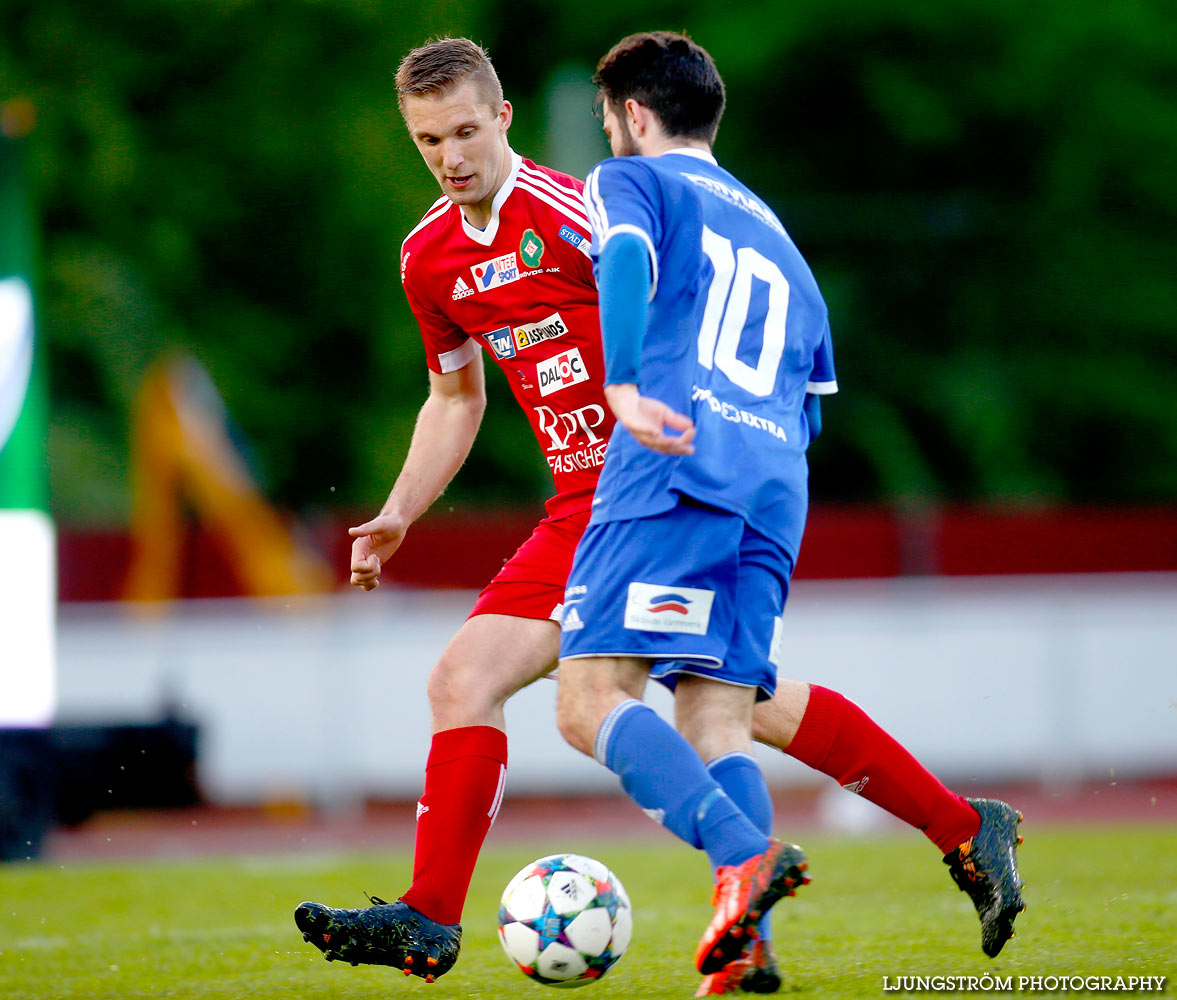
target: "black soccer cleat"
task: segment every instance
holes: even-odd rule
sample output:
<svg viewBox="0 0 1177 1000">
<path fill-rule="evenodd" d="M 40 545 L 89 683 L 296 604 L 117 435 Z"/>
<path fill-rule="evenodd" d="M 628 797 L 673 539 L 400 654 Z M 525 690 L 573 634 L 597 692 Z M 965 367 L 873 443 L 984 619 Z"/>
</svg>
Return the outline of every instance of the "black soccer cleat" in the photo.
<svg viewBox="0 0 1177 1000">
<path fill-rule="evenodd" d="M 738 986 L 743 992 L 762 994 L 778 993 L 782 984 L 782 976 L 778 961 L 770 940 L 758 938 L 744 955 L 749 959 Z"/>
<path fill-rule="evenodd" d="M 390 966 L 432 982 L 452 968 L 458 958 L 462 929 L 460 924 L 444 925 L 433 920 L 401 901 L 390 904 L 376 897 L 369 897 L 373 905 L 360 909 L 336 909 L 313 902 L 303 902 L 295 910 L 295 921 L 305 940 L 318 948 L 328 961 L 346 961 L 354 965 L 373 964 Z"/>
<path fill-rule="evenodd" d="M 1024 885 L 1020 880 L 1017 864 L 1016 848 L 1022 841 L 1017 828 L 1023 817 L 1018 810 L 1004 802 L 992 799 L 967 799 L 981 818 L 980 828 L 974 837 L 958 846 L 943 859 L 958 887 L 969 895 L 978 913 L 982 927 L 982 949 L 987 956 L 996 958 L 1006 942 L 1014 936 L 1013 921 L 1026 907 L 1020 892 Z"/>
</svg>

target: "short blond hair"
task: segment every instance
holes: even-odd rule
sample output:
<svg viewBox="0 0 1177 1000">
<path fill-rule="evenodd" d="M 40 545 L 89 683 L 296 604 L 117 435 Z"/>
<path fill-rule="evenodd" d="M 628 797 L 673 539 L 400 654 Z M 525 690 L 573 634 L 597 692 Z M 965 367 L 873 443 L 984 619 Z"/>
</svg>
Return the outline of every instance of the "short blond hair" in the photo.
<svg viewBox="0 0 1177 1000">
<path fill-rule="evenodd" d="M 468 38 L 442 38 L 415 49 L 408 53 L 401 62 L 396 73 L 396 85 L 400 110 L 403 117 L 405 110 L 405 98 L 412 96 L 434 96 L 443 94 L 469 80 L 473 80 L 489 106 L 497 112 L 503 100 L 501 83 L 485 49 Z"/>
</svg>

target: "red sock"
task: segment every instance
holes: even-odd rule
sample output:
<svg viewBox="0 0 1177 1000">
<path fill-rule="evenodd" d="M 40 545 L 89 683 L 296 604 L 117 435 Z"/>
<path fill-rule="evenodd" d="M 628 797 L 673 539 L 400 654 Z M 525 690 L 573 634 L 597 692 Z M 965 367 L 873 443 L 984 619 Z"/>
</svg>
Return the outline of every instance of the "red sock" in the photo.
<svg viewBox="0 0 1177 1000">
<path fill-rule="evenodd" d="M 805 764 L 834 778 L 845 788 L 855 792 L 918 829 L 920 829 L 945 855 L 979 831 L 979 815 L 965 799 L 949 790 L 855 704 L 834 691 L 812 684 L 809 702 L 796 734 L 785 752 Z"/>
<path fill-rule="evenodd" d="M 472 726 L 435 733 L 426 767 L 424 792 L 418 806 L 413 882 L 402 898 L 408 905 L 443 924 L 459 923 L 478 854 L 501 804 L 507 761 L 507 740 L 504 731 L 489 726 Z"/>
</svg>

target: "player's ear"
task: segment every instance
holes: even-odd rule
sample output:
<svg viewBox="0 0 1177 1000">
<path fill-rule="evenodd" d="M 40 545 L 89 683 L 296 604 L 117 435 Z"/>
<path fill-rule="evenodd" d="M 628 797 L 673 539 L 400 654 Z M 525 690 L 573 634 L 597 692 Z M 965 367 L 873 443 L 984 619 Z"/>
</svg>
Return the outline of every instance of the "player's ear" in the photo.
<svg viewBox="0 0 1177 1000">
<path fill-rule="evenodd" d="M 509 128 L 513 117 L 513 108 L 509 101 L 503 100 L 497 116 L 500 124 L 500 130 L 504 135 Z"/>
<path fill-rule="evenodd" d="M 623 116 L 631 132 L 636 136 L 643 136 L 648 127 L 649 110 L 643 105 L 633 98 L 627 98 L 624 105 Z"/>
</svg>

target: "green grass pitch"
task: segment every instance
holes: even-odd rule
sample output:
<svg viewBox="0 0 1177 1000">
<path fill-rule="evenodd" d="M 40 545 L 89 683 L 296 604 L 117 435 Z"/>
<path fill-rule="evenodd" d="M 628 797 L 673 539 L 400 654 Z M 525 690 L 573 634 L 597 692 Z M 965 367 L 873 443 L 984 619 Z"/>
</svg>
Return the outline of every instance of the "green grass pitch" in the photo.
<svg viewBox="0 0 1177 1000">
<path fill-rule="evenodd" d="M 690 964 L 696 939 L 709 918 L 708 872 L 703 857 L 654 832 L 642 841 L 525 842 L 484 852 L 467 905 L 462 958 L 452 972 L 432 986 L 389 969 L 328 964 L 297 934 L 292 909 L 304 897 L 339 905 L 364 906 L 363 890 L 391 898 L 407 884 L 411 860 L 404 854 L 291 855 L 168 862 L 15 865 L 0 870 L 0 998 L 287 998 L 317 1000 L 423 995 L 432 1000 L 555 996 L 550 988 L 531 983 L 509 965 L 494 934 L 498 894 L 517 869 L 537 856 L 562 851 L 588 853 L 609 865 L 627 886 L 636 914 L 631 950 L 604 979 L 576 996 L 604 998 L 690 998 L 699 981 Z M 914 832 L 857 839 L 816 835 L 804 838 L 815 882 L 776 909 L 775 938 L 787 974 L 782 993 L 819 998 L 884 997 L 884 976 L 964 976 L 1169 976 L 1166 993 L 1177 993 L 1177 832 L 1171 827 L 1036 828 L 1026 823 L 1021 865 L 1028 905 L 1015 940 L 992 962 L 981 954 L 977 919 L 966 897 L 955 889 L 934 849 Z"/>
</svg>

